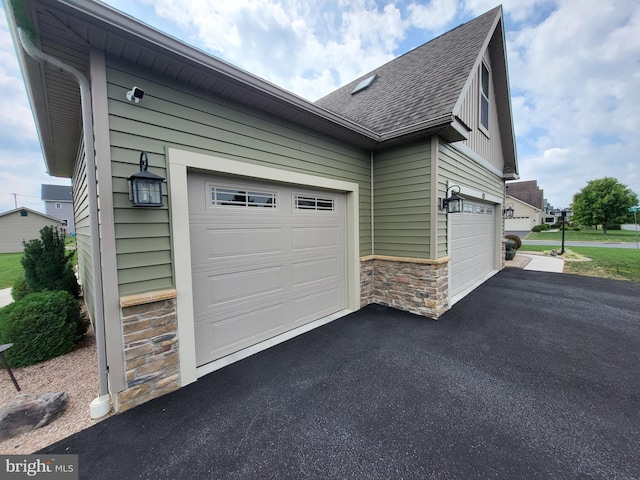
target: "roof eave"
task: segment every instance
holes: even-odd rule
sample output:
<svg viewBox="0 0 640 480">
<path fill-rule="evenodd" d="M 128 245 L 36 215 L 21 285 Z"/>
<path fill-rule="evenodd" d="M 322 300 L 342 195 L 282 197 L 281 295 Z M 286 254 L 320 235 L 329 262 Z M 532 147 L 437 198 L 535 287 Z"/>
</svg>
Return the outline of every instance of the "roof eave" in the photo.
<svg viewBox="0 0 640 480">
<path fill-rule="evenodd" d="M 125 41 L 139 43 L 161 54 L 185 63 L 210 75 L 216 75 L 238 86 L 240 91 L 245 90 L 266 98 L 277 113 L 271 113 L 287 120 L 287 112 L 298 111 L 306 120 L 304 126 L 321 133 L 339 138 L 361 148 L 372 149 L 380 142 L 380 136 L 375 132 L 314 104 L 294 94 L 150 27 L 104 4 L 85 0 L 24 0 L 21 22 L 28 22 L 38 37 L 35 9 L 40 5 L 57 9 L 66 13 L 94 28 L 101 28 L 106 32 L 117 35 Z M 62 159 L 56 152 L 50 127 L 56 120 L 55 111 L 51 110 L 47 97 L 47 79 L 44 67 L 27 55 L 21 47 L 17 27 L 22 24 L 17 21 L 12 2 L 5 2 L 9 28 L 15 47 L 43 154 L 47 173 L 52 176 L 72 178 L 75 159 L 66 154 Z M 38 48 L 43 49 L 42 38 L 35 38 Z M 67 140 L 79 144 L 81 134 L 79 130 L 78 137 Z M 87 47 L 95 49 L 95 44 Z"/>
</svg>

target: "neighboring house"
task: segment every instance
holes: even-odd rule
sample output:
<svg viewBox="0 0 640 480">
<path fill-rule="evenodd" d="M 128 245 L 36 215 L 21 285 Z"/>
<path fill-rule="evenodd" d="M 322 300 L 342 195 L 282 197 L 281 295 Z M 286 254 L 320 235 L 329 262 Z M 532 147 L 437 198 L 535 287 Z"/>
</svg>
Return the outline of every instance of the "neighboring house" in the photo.
<svg viewBox="0 0 640 480">
<path fill-rule="evenodd" d="M 48 215 L 60 219 L 67 234 L 75 235 L 75 227 L 73 203 L 73 186 L 49 185 L 44 183 L 41 187 L 41 198 L 45 203 L 45 210 Z"/>
<path fill-rule="evenodd" d="M 507 195 L 506 198 L 506 206 L 514 209 L 513 218 L 505 218 L 505 231 L 530 231 L 535 225 L 539 225 L 542 221 L 543 211 L 517 198 Z"/>
<path fill-rule="evenodd" d="M 84 0 L 26 0 L 18 13 L 13 2 L 5 2 L 14 41 L 21 35 L 31 55 L 18 48 L 49 174 L 73 179 L 79 266 L 85 297 L 98 337 L 102 394 L 107 381 L 116 410 L 124 410 L 192 382 L 203 375 L 270 344 L 375 302 L 435 318 L 502 267 L 504 181 L 518 178 L 507 69 L 502 9 L 498 7 L 377 69 L 314 104 L 100 4 Z M 149 171 L 167 179 L 161 208 L 135 208 L 130 199 L 128 178 L 138 171 L 143 152 L 148 152 Z M 459 188 L 465 212 L 447 214 L 440 202 Z M 58 60 L 79 70 L 74 77 L 61 75 Z M 29 39 L 54 58 L 43 56 L 29 45 Z M 82 83 L 86 101 L 82 109 L 77 81 Z M 83 129 L 68 128 L 84 115 Z M 50 64 L 44 68 L 32 55 Z"/>
<path fill-rule="evenodd" d="M 0 253 L 20 253 L 24 251 L 24 242 L 40 238 L 40 231 L 43 227 L 48 226 L 62 227 L 62 222 L 58 219 L 24 207 L 21 207 L 4 213 L 0 213 Z"/>
<path fill-rule="evenodd" d="M 507 195 L 518 199 L 534 207 L 543 211 L 545 210 L 544 191 L 538 187 L 536 179 L 531 181 L 508 182 L 506 185 L 506 191 Z"/>
</svg>

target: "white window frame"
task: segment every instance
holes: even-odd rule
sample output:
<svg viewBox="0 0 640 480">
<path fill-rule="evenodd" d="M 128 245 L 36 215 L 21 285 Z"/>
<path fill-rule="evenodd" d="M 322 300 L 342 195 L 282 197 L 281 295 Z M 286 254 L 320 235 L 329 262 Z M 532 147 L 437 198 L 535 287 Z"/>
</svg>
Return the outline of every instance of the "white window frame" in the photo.
<svg viewBox="0 0 640 480">
<path fill-rule="evenodd" d="M 277 200 L 278 192 L 274 191 L 260 191 L 242 186 L 226 186 L 210 183 L 206 183 L 210 194 L 209 201 L 209 208 L 224 208 L 228 207 L 235 208 L 251 208 L 260 207 L 267 210 L 273 210 L 277 208 L 278 201 Z M 244 193 L 245 201 L 234 201 L 236 200 L 222 201 L 217 198 L 218 194 L 222 195 L 226 195 L 233 192 Z M 249 201 L 253 197 L 272 198 L 272 203 L 263 203 Z"/>
<path fill-rule="evenodd" d="M 478 88 L 479 92 L 478 121 L 479 130 L 483 132 L 486 136 L 490 138 L 490 134 L 489 129 L 491 124 L 490 120 L 491 114 L 491 104 L 490 100 L 492 73 L 487 63 L 483 60 L 481 63 L 479 75 L 479 84 Z M 483 125 L 482 119 L 483 109 L 483 100 L 486 100 L 487 108 L 487 126 Z M 483 69 L 486 69 L 488 77 L 487 88 L 488 90 L 485 95 L 483 87 Z"/>
<path fill-rule="evenodd" d="M 61 209 L 62 208 L 62 204 L 60 202 L 56 202 L 55 204 L 55 208 L 57 209 Z"/>
<path fill-rule="evenodd" d="M 313 195 L 294 193 L 293 196 L 293 203 L 294 211 L 307 212 L 323 212 L 330 213 L 335 212 L 335 198 L 329 197 L 328 196 L 320 197 Z M 304 206 L 300 205 L 300 200 L 312 202 L 312 205 Z"/>
</svg>

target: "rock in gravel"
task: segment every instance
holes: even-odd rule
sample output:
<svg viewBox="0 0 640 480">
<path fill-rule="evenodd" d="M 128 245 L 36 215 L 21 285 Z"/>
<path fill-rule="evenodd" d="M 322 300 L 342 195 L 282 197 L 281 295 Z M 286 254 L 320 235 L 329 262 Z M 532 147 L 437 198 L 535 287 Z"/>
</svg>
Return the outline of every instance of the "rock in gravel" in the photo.
<svg viewBox="0 0 640 480">
<path fill-rule="evenodd" d="M 49 393 L 39 396 L 31 394 L 22 394 L 7 402 L 0 408 L 0 442 L 15 436 L 41 427 L 51 422 L 57 418 L 63 413 L 67 406 L 68 400 L 68 395 L 64 392 Z"/>
</svg>

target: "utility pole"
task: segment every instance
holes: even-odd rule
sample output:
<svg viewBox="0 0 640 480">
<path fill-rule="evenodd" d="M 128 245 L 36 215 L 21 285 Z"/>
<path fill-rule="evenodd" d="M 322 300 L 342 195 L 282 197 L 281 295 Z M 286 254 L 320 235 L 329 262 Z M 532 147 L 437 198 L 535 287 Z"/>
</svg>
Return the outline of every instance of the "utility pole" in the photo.
<svg viewBox="0 0 640 480">
<path fill-rule="evenodd" d="M 12 194 L 14 198 L 14 205 L 15 207 L 13 208 L 17 209 L 17 194 L 15 193 Z"/>
</svg>

